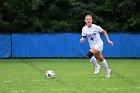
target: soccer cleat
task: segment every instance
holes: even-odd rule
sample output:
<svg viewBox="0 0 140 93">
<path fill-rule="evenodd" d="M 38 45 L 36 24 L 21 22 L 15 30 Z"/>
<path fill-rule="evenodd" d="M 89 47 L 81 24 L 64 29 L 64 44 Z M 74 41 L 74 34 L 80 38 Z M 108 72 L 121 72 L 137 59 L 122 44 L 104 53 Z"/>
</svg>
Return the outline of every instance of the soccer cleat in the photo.
<svg viewBox="0 0 140 93">
<path fill-rule="evenodd" d="M 110 69 L 108 69 L 106 73 L 106 78 L 109 78 L 111 74 L 112 70 Z"/>
<path fill-rule="evenodd" d="M 95 69 L 94 75 L 98 74 L 100 70 L 100 64 L 97 68 L 96 66 Z"/>
</svg>

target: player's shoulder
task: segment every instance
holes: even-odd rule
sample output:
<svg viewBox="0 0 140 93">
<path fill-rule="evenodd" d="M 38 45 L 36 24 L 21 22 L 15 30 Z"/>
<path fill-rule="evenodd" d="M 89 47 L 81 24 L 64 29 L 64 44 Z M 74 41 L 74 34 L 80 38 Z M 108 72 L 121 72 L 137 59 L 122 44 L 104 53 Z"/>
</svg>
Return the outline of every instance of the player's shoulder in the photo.
<svg viewBox="0 0 140 93">
<path fill-rule="evenodd" d="M 102 30 L 102 27 L 98 26 L 100 25 L 92 24 L 94 29 Z"/>
<path fill-rule="evenodd" d="M 98 32 L 102 32 L 103 30 L 99 25 L 93 24 L 93 29 L 97 31 Z"/>
<path fill-rule="evenodd" d="M 95 28 L 98 27 L 99 27 L 101 26 L 94 24 L 91 25 Z"/>
<path fill-rule="evenodd" d="M 86 29 L 87 28 L 86 24 L 82 29 Z"/>
<path fill-rule="evenodd" d="M 85 25 L 82 29 L 82 31 L 86 31 L 87 28 L 89 28 Z"/>
</svg>

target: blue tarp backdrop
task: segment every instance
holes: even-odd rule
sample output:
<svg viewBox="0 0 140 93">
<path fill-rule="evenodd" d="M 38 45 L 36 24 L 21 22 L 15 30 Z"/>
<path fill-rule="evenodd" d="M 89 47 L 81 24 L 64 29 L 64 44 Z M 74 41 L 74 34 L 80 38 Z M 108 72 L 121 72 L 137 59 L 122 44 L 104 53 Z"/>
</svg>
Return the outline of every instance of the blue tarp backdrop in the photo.
<svg viewBox="0 0 140 93">
<path fill-rule="evenodd" d="M 81 44 L 79 42 L 80 36 L 81 38 L 80 34 L 72 34 L 68 33 L 70 34 L 31 34 L 13 34 L 12 37 L 12 57 L 84 57 L 89 48 L 87 43 Z"/>
<path fill-rule="evenodd" d="M 138 57 L 136 58 L 140 57 L 140 34 L 109 34 L 110 39 L 114 42 L 114 43 L 113 47 L 110 46 L 105 39 L 106 38 L 102 36 L 102 38 L 105 44 L 104 45 L 103 55 L 106 57 Z"/>
<path fill-rule="evenodd" d="M 0 58 L 7 58 L 11 55 L 16 58 L 17 57 L 85 57 L 85 56 L 89 49 L 89 46 L 87 41 L 87 39 L 85 43 L 81 44 L 79 42 L 80 37 L 81 39 L 81 35 L 80 34 L 68 33 L 64 33 L 62 34 L 12 34 L 12 38 L 11 39 L 11 35 L 0 35 Z M 115 34 L 109 34 L 110 39 L 114 42 L 114 46 L 110 46 L 107 42 L 104 36 L 102 34 L 101 37 L 104 42 L 104 48 L 103 53 L 104 57 L 140 57 L 140 34 L 130 34 L 122 33 L 119 33 Z M 11 45 L 11 41 L 12 39 L 12 43 Z M 11 51 L 12 48 L 12 53 Z"/>
<path fill-rule="evenodd" d="M 0 35 L 0 58 L 9 58 L 11 55 L 11 35 Z"/>
</svg>

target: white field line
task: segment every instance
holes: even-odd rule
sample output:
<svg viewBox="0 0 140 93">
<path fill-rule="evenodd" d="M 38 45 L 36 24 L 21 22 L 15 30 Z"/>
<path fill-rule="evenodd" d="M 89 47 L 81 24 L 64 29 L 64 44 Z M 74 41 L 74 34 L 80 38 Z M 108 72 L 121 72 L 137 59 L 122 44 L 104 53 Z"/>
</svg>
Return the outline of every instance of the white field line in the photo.
<svg viewBox="0 0 140 93">
<path fill-rule="evenodd" d="M 19 91 L 15 90 L 10 91 L 13 93 L 17 93 Z"/>
<path fill-rule="evenodd" d="M 37 82 L 48 81 L 46 80 L 39 80 L 35 79 L 33 80 L 29 80 L 32 82 Z"/>
<path fill-rule="evenodd" d="M 136 89 L 140 89 L 140 87 L 136 87 Z"/>
<path fill-rule="evenodd" d="M 25 90 L 13 90 L 10 92 L 15 93 L 28 92 Z"/>
<path fill-rule="evenodd" d="M 57 91 L 67 91 L 69 89 L 55 89 L 51 90 L 34 90 L 34 92 L 46 92 L 46 93 L 50 91 L 54 92 Z M 11 93 L 20 93 L 27 92 L 27 90 L 12 90 Z"/>
<path fill-rule="evenodd" d="M 14 81 L 12 81 L 4 80 L 3 82 L 5 83 L 9 83 Z"/>
<path fill-rule="evenodd" d="M 114 90 L 114 91 L 119 89 L 117 88 L 109 88 L 106 90 Z"/>
</svg>

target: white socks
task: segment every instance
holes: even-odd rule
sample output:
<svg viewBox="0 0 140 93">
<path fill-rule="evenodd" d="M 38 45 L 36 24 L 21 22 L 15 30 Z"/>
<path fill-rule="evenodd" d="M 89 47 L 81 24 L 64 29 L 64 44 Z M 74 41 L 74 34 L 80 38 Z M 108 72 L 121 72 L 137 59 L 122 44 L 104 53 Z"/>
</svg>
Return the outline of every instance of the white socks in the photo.
<svg viewBox="0 0 140 93">
<path fill-rule="evenodd" d="M 101 62 L 102 64 L 102 65 L 106 72 L 108 69 L 108 65 L 106 60 L 105 59 Z"/>
<path fill-rule="evenodd" d="M 98 61 L 96 59 L 93 55 L 91 59 L 89 59 L 91 63 L 92 62 L 96 68 L 97 67 L 100 65 L 96 62 Z M 108 71 L 109 68 L 108 67 L 107 61 L 105 59 L 101 62 L 103 67 L 105 71 Z"/>
<path fill-rule="evenodd" d="M 98 61 L 96 59 L 93 55 L 91 59 L 89 59 L 91 63 L 92 62 L 96 68 L 97 67 L 100 65 L 96 62 Z"/>
</svg>

